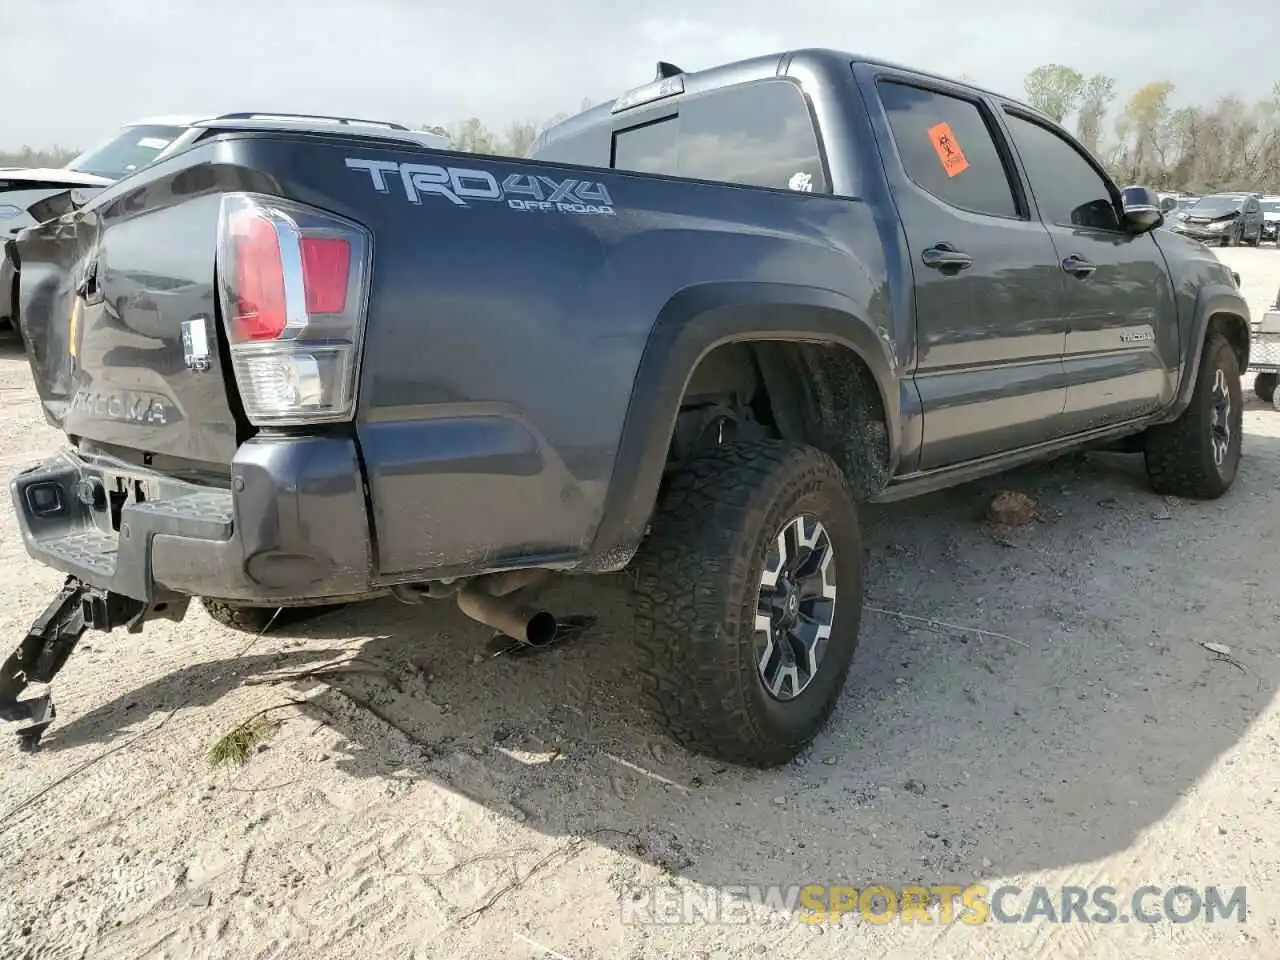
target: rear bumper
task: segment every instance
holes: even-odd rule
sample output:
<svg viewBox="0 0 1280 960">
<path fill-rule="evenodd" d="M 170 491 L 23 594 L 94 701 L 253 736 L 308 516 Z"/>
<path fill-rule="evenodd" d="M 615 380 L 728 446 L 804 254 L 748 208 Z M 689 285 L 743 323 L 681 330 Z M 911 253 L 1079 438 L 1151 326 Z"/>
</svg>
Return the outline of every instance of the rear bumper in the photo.
<svg viewBox="0 0 1280 960">
<path fill-rule="evenodd" d="M 360 467 L 354 442 L 346 438 L 258 439 L 242 445 L 233 461 L 230 488 L 210 488 L 156 473 L 83 457 L 68 450 L 12 479 L 11 491 L 25 546 L 31 557 L 99 589 L 153 603 L 184 596 L 202 596 L 250 603 L 279 604 L 366 596 L 372 594 L 372 549 Z M 140 482 L 144 500 L 136 500 Z"/>
</svg>

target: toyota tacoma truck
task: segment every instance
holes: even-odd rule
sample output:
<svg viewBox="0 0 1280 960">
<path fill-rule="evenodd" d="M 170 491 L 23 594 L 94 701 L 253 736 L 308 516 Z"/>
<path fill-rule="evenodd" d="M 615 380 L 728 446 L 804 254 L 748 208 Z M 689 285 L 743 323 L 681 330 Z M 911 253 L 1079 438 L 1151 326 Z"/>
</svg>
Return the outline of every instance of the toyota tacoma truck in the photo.
<svg viewBox="0 0 1280 960">
<path fill-rule="evenodd" d="M 27 683 L 50 681 L 86 628 L 140 630 L 153 618 L 181 618 L 196 597 L 223 621 L 260 629 L 272 611 L 391 595 L 415 604 L 448 599 L 473 618 L 526 644 L 545 644 L 560 624 L 535 601 L 547 577 L 630 571 L 644 697 L 675 738 L 692 749 L 750 766 L 783 764 L 814 738 L 837 702 L 858 642 L 864 576 L 857 505 L 914 496 L 1074 449 L 1109 445 L 1143 455 L 1155 491 L 1211 499 L 1230 489 L 1241 457 L 1241 371 L 1249 366 L 1250 314 L 1232 273 L 1202 244 L 1165 232 L 1154 192 L 1117 186 L 1072 136 L 1026 105 L 970 85 L 837 51 L 803 50 L 691 73 L 661 62 L 654 80 L 547 130 L 524 159 L 460 154 L 363 131 L 221 131 L 103 191 L 80 209 L 23 232 L 12 251 L 30 364 L 46 417 L 66 434 L 65 449 L 12 479 L 12 499 L 28 553 L 66 575 L 65 585 L 4 667 L 0 697 L 38 735 L 52 715 L 48 698 L 17 700 Z"/>
</svg>

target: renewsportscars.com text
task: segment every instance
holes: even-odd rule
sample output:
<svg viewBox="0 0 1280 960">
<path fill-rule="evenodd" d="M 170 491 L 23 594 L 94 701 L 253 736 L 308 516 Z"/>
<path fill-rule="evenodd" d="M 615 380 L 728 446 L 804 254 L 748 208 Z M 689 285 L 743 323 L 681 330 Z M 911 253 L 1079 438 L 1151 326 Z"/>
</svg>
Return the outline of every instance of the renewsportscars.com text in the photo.
<svg viewBox="0 0 1280 960">
<path fill-rule="evenodd" d="M 793 914 L 799 922 L 808 924 L 839 923 L 846 917 L 870 923 L 964 924 L 1073 923 L 1139 923 L 1246 922 L 1246 888 L 1144 885 L 1125 892 L 1111 886 L 1033 886 L 937 885 L 886 886 L 807 885 L 803 886 L 742 885 L 708 889 L 666 885 L 638 886 L 625 890 L 620 901 L 621 922 L 636 925 L 705 924 L 750 924 L 780 913 Z"/>
</svg>

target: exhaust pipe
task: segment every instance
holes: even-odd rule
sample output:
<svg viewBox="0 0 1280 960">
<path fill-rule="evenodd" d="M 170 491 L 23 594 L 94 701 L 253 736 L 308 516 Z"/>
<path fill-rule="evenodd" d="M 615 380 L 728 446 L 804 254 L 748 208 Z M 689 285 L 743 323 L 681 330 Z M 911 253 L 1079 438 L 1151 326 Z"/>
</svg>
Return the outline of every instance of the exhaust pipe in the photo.
<svg viewBox="0 0 1280 960">
<path fill-rule="evenodd" d="M 555 638 L 558 625 L 555 617 L 549 612 L 526 606 L 515 597 L 493 595 L 471 584 L 457 593 L 457 603 L 460 611 L 470 618 L 495 630 L 521 643 L 536 647 L 548 644 Z"/>
</svg>

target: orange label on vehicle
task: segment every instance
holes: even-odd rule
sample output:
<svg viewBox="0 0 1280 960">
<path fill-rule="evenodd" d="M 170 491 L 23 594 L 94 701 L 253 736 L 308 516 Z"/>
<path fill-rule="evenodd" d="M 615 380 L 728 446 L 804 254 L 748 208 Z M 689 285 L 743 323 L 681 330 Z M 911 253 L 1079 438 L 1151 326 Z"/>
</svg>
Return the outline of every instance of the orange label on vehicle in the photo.
<svg viewBox="0 0 1280 960">
<path fill-rule="evenodd" d="M 969 164 L 948 123 L 943 122 L 935 125 L 928 130 L 928 135 L 948 177 L 953 177 L 968 169 Z"/>
</svg>

